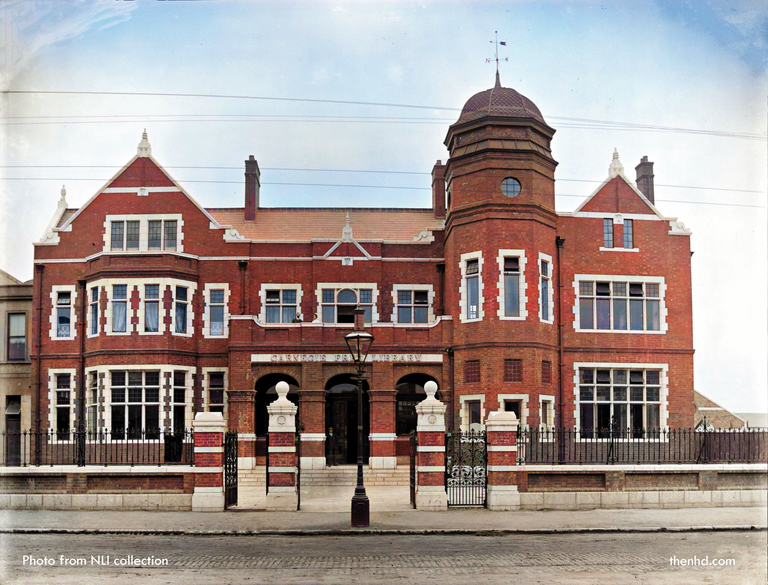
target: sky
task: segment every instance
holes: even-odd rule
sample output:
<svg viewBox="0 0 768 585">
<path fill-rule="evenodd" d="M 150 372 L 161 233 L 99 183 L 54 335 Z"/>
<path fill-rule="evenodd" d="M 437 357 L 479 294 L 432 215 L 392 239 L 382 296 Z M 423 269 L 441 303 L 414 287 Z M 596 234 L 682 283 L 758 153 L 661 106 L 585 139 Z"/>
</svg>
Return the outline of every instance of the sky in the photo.
<svg viewBox="0 0 768 585">
<path fill-rule="evenodd" d="M 571 211 L 606 178 L 615 147 L 630 179 L 642 155 L 654 162 L 657 208 L 691 228 L 696 390 L 735 412 L 768 412 L 768 292 L 766 123 L 768 4 L 749 0 L 400 2 L 67 1 L 1 0 L 0 95 L 0 268 L 24 280 L 32 277 L 33 242 L 42 236 L 65 184 L 69 207 L 79 207 L 132 157 L 146 127 L 154 156 L 195 199 L 207 207 L 243 207 L 243 161 L 253 153 L 262 171 L 261 206 L 429 207 L 430 173 L 436 160 L 447 160 L 444 136 L 468 98 L 494 84 L 494 38 L 498 30 L 501 82 L 533 100 L 556 132 L 553 143 L 558 211 Z"/>
</svg>

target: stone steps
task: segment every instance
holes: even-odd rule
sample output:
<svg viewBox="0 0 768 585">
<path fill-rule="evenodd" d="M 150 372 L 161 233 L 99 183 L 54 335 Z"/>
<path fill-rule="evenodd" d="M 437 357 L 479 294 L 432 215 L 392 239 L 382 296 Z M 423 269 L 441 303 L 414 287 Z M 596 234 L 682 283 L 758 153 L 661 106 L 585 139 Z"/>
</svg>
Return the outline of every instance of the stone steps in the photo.
<svg viewBox="0 0 768 585">
<path fill-rule="evenodd" d="M 301 471 L 301 484 L 307 486 L 311 485 L 320 486 L 356 486 L 357 472 L 357 467 L 353 465 L 344 466 L 336 466 L 320 470 L 316 469 L 305 469 Z M 406 465 L 394 469 L 380 469 L 372 470 L 366 467 L 364 469 L 364 483 L 368 486 L 409 486 L 409 469 Z M 266 466 L 260 466 L 250 470 L 239 470 L 238 477 L 238 485 L 244 488 L 251 487 L 262 487 L 266 485 Z"/>
</svg>

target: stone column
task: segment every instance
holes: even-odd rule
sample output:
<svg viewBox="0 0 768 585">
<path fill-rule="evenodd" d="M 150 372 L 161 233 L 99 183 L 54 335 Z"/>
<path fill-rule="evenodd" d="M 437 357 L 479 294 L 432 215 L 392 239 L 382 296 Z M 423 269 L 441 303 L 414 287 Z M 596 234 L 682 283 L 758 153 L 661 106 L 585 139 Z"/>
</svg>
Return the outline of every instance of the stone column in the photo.
<svg viewBox="0 0 768 585">
<path fill-rule="evenodd" d="M 445 405 L 435 398 L 435 394 L 438 388 L 436 382 L 428 381 L 424 387 L 428 397 L 416 406 L 416 411 L 418 416 L 417 427 L 418 438 L 417 457 L 416 509 L 439 511 L 447 510 L 447 494 L 445 488 Z"/>
<path fill-rule="evenodd" d="M 300 463 L 302 469 L 325 469 L 325 390 L 306 390 L 302 389 L 300 393 L 301 419 L 304 426 L 301 436 L 301 444 Z"/>
<path fill-rule="evenodd" d="M 490 413 L 485 422 L 486 427 L 488 459 L 487 464 L 488 477 L 487 490 L 487 506 L 489 510 L 520 510 L 520 497 L 517 485 L 517 450 L 516 441 L 519 422 L 514 412 L 495 411 Z"/>
<path fill-rule="evenodd" d="M 369 465 L 371 469 L 394 469 L 397 465 L 396 451 L 395 414 L 395 404 L 396 390 L 369 390 L 370 400 L 370 450 Z"/>
<path fill-rule="evenodd" d="M 255 430 L 255 390 L 228 390 L 227 394 L 228 398 L 228 422 L 229 430 L 238 432 L 238 469 L 247 470 L 253 469 L 256 464 L 256 458 L 255 443 L 256 439 Z"/>
<path fill-rule="evenodd" d="M 298 408 L 287 399 L 289 384 L 281 381 L 275 386 L 279 398 L 267 407 L 269 415 L 267 464 L 269 468 L 269 481 L 266 505 L 268 511 L 297 511 L 298 499 L 296 481 L 296 460 L 295 437 L 296 430 L 295 419 Z"/>
<path fill-rule="evenodd" d="M 195 473 L 195 485 L 192 500 L 192 511 L 201 512 L 222 512 L 225 507 L 223 468 L 224 464 L 224 440 L 225 424 L 222 413 L 198 412 L 193 420 Z"/>
</svg>

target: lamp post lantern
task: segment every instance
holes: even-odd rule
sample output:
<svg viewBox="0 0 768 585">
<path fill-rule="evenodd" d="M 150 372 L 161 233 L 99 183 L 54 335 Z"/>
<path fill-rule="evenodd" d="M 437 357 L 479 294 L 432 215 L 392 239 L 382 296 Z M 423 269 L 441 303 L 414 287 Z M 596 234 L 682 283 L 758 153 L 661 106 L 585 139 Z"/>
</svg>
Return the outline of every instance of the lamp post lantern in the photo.
<svg viewBox="0 0 768 585">
<path fill-rule="evenodd" d="M 365 366 L 368 353 L 374 339 L 373 335 L 363 330 L 364 309 L 358 307 L 354 310 L 355 318 L 355 328 L 352 333 L 345 336 L 346 343 L 357 371 L 358 401 L 358 414 L 357 418 L 358 430 L 357 463 L 357 483 L 351 503 L 351 527 L 368 527 L 370 517 L 369 500 L 366 493 L 363 481 L 363 432 L 362 383 L 365 378 Z"/>
</svg>

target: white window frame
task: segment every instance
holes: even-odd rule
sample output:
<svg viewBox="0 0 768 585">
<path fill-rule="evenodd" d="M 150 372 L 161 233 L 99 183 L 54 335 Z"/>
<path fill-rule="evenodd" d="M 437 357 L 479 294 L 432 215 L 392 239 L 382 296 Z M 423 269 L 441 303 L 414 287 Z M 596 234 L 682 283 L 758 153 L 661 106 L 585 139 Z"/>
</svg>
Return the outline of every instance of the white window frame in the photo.
<svg viewBox="0 0 768 585">
<path fill-rule="evenodd" d="M 224 373 L 224 394 L 223 398 L 224 402 L 224 407 L 222 415 L 226 422 L 228 419 L 228 400 L 227 393 L 229 389 L 229 369 L 226 367 L 206 367 L 201 368 L 202 378 L 202 396 L 201 400 L 202 404 L 202 408 L 204 412 L 209 412 L 210 403 L 209 382 L 209 373 Z"/>
<path fill-rule="evenodd" d="M 539 397 L 539 431 L 554 431 L 555 427 L 555 413 L 554 409 L 555 405 L 555 395 L 540 394 Z M 551 405 L 548 410 L 551 414 L 551 419 L 544 421 L 544 403 Z"/>
<path fill-rule="evenodd" d="M 56 393 L 57 389 L 56 384 L 57 375 L 62 374 L 69 374 L 70 378 L 70 403 L 69 407 L 70 419 L 70 431 L 76 422 L 76 412 L 75 405 L 77 389 L 77 372 L 76 368 L 57 368 L 55 369 L 48 369 L 47 373 L 48 377 L 48 429 L 55 435 L 57 431 L 57 411 L 59 407 L 56 402 Z M 60 443 L 65 441 L 56 441 Z"/>
<path fill-rule="evenodd" d="M 473 395 L 464 395 L 459 397 L 460 401 L 460 428 L 463 433 L 469 431 L 469 407 L 467 403 L 480 401 L 480 405 L 481 429 L 485 430 L 485 422 L 486 418 L 485 409 L 485 394 L 475 394 Z"/>
<path fill-rule="evenodd" d="M 203 316 L 203 327 L 202 329 L 203 337 L 221 339 L 229 337 L 229 319 L 230 315 L 229 308 L 229 302 L 231 294 L 228 283 L 206 283 L 203 292 L 204 303 Z M 224 294 L 223 309 L 223 326 L 221 335 L 215 335 L 211 334 L 211 315 L 210 306 L 211 308 L 210 294 L 212 290 L 223 290 Z"/>
<path fill-rule="evenodd" d="M 334 289 L 335 293 L 335 299 L 339 291 L 347 289 L 354 291 L 359 300 L 360 290 L 372 290 L 372 308 L 371 325 L 379 322 L 378 299 L 380 292 L 377 283 L 317 283 L 316 291 L 317 313 L 317 322 L 321 322 L 325 326 L 333 327 L 342 326 L 352 326 L 352 323 L 325 323 L 323 322 L 322 311 L 323 304 L 322 299 L 322 291 L 325 289 Z M 336 311 L 334 319 L 338 320 L 338 315 Z M 333 306 L 339 306 L 335 301 Z"/>
<path fill-rule="evenodd" d="M 91 282 L 86 288 L 86 293 L 88 301 L 86 320 L 86 338 L 94 338 L 99 336 L 101 332 L 101 287 Z M 92 313 L 94 304 L 96 305 L 97 309 L 96 333 L 92 333 L 93 325 L 93 317 Z M 92 299 L 91 295 L 94 288 L 97 290 L 97 299 L 95 303 Z"/>
<path fill-rule="evenodd" d="M 629 370 L 633 369 L 654 370 L 660 370 L 660 399 L 659 426 L 662 430 L 668 428 L 669 408 L 668 381 L 668 373 L 669 367 L 667 363 L 642 363 L 596 362 L 573 362 L 573 385 L 574 422 L 578 432 L 579 440 L 582 427 L 580 417 L 580 369 L 624 369 Z M 594 440 L 601 441 L 610 439 L 596 439 L 593 432 L 593 437 L 587 440 Z M 648 442 L 655 439 L 643 439 Z"/>
<path fill-rule="evenodd" d="M 293 283 L 280 284 L 272 283 L 262 283 L 259 293 L 260 305 L 259 321 L 265 326 L 281 326 L 288 325 L 291 323 L 267 323 L 267 319 L 266 315 L 267 311 L 267 291 L 279 291 L 281 300 L 280 307 L 284 306 L 282 302 L 282 290 L 292 290 L 296 292 L 296 316 L 303 320 L 303 315 L 301 311 L 302 304 L 303 292 L 301 284 Z M 322 320 L 321 309 L 319 304 L 318 314 L 321 321 Z M 282 309 L 281 311 L 281 320 L 282 318 Z"/>
<path fill-rule="evenodd" d="M 192 337 L 194 334 L 193 321 L 194 323 L 194 298 L 197 288 L 197 284 L 193 282 L 174 280 L 171 286 L 172 295 L 170 332 L 175 336 L 188 337 Z M 176 332 L 176 319 L 177 287 L 188 288 L 187 300 L 178 302 L 186 302 L 187 306 L 186 325 L 186 332 Z"/>
<path fill-rule="evenodd" d="M 105 313 L 106 317 L 105 333 L 109 336 L 130 336 L 134 329 L 133 318 L 133 311 L 131 301 L 131 296 L 135 285 L 126 280 L 110 279 L 106 288 L 107 296 L 107 308 Z M 113 294 L 115 285 L 126 285 L 127 295 L 125 300 L 126 304 L 126 332 L 117 332 L 113 331 Z M 121 298 L 118 302 L 122 302 Z"/>
<path fill-rule="evenodd" d="M 500 405 L 500 410 L 504 411 L 506 402 L 521 402 L 519 425 L 519 428 L 524 428 L 527 424 L 530 413 L 529 408 L 529 402 L 530 398 L 529 394 L 517 393 L 513 393 L 509 394 L 505 393 L 506 394 L 499 394 L 497 398 Z"/>
<path fill-rule="evenodd" d="M 426 326 L 433 323 L 435 319 L 434 310 L 434 302 L 435 294 L 433 285 L 429 284 L 394 284 L 391 295 L 393 300 L 393 305 L 392 322 L 395 324 L 410 327 Z M 398 296 L 401 291 L 406 292 L 427 291 L 428 302 L 427 305 L 427 323 L 418 323 L 414 322 L 399 324 L 399 308 Z M 415 307 L 414 303 L 408 306 Z"/>
<path fill-rule="evenodd" d="M 96 371 L 97 375 L 104 374 L 103 382 L 99 382 L 99 395 L 104 399 L 100 406 L 104 406 L 102 428 L 111 430 L 112 426 L 111 413 L 111 371 L 160 371 L 160 430 L 165 429 L 165 397 L 170 396 L 169 404 L 173 407 L 173 371 L 185 371 L 185 429 L 191 428 L 193 418 L 194 384 L 194 375 L 197 369 L 193 366 L 181 366 L 170 364 L 115 365 L 111 364 L 93 367 L 88 369 L 89 372 Z M 170 390 L 166 389 L 166 375 L 170 371 Z M 171 409 L 171 432 L 173 431 L 173 409 Z M 125 442 L 130 440 L 125 439 L 114 442 Z"/>
<path fill-rule="evenodd" d="M 500 249 L 498 253 L 497 261 L 499 268 L 499 277 L 498 288 L 499 294 L 497 298 L 498 304 L 497 316 L 501 320 L 518 321 L 522 321 L 526 320 L 528 315 L 527 306 L 528 301 L 527 294 L 527 285 L 525 277 L 525 273 L 526 259 L 525 250 L 519 249 Z M 519 260 L 519 316 L 506 316 L 504 259 L 508 257 L 517 257 Z"/>
<path fill-rule="evenodd" d="M 481 322 L 484 318 L 484 294 L 483 271 L 483 254 L 481 250 L 464 254 L 461 253 L 459 265 L 461 278 L 459 306 L 459 319 L 461 323 L 466 323 Z M 478 260 L 478 317 L 470 319 L 467 315 L 468 308 L 467 263 L 472 260 Z"/>
<path fill-rule="evenodd" d="M 165 331 L 165 319 L 164 294 L 165 290 L 163 284 L 158 280 L 149 280 L 138 286 L 140 300 L 137 312 L 138 322 L 138 330 L 141 335 L 163 335 Z M 152 332 L 146 331 L 146 316 L 145 303 L 148 302 L 158 301 L 158 331 Z M 146 299 L 146 285 L 157 285 L 159 291 L 157 299 Z"/>
<path fill-rule="evenodd" d="M 652 276 L 575 274 L 572 284 L 574 291 L 574 301 L 573 312 L 574 316 L 573 325 L 574 330 L 581 333 L 663 335 L 668 331 L 667 317 L 668 313 L 665 300 L 667 288 L 664 277 Z M 581 281 L 602 282 L 619 282 L 647 284 L 659 284 L 659 330 L 629 330 L 629 306 L 627 310 L 627 329 L 582 329 L 580 319 L 580 285 Z M 645 306 L 643 316 L 643 326 L 645 327 L 646 319 Z M 613 309 L 611 305 L 611 323 L 613 323 Z M 612 299 L 615 297 L 611 296 L 604 298 Z M 643 296 L 645 301 L 648 297 Z"/>
<path fill-rule="evenodd" d="M 104 243 L 103 252 L 115 254 L 150 253 L 168 253 L 183 252 L 183 228 L 184 224 L 182 214 L 126 214 L 122 215 L 105 215 L 103 239 Z M 127 228 L 124 228 L 122 250 L 112 250 L 111 243 L 111 223 L 123 221 L 140 221 L 139 249 L 125 250 Z M 148 233 L 148 222 L 151 220 L 163 221 L 162 229 L 162 244 L 160 249 L 149 250 Z M 165 221 L 177 221 L 176 249 L 165 249 Z"/>
<path fill-rule="evenodd" d="M 50 339 L 54 341 L 63 341 L 76 339 L 77 323 L 77 287 L 74 285 L 52 285 L 49 297 L 51 299 L 52 307 L 51 313 L 49 319 L 50 328 L 49 333 Z M 58 330 L 57 324 L 58 304 L 58 293 L 65 292 L 70 293 L 70 327 L 69 336 L 60 338 L 57 334 Z"/>
<path fill-rule="evenodd" d="M 555 319 L 554 292 L 553 282 L 554 268 L 554 264 L 551 256 L 543 253 L 538 253 L 538 279 L 538 315 L 541 322 L 549 324 L 553 324 Z M 548 292 L 547 299 L 548 303 L 549 315 L 547 319 L 543 319 L 542 290 L 542 282 L 541 265 L 542 261 L 548 262 L 548 274 L 545 278 L 548 282 Z"/>
<path fill-rule="evenodd" d="M 633 221 L 633 247 L 634 245 L 634 219 L 643 220 L 658 220 L 657 216 L 646 216 L 635 214 L 630 215 L 614 214 L 609 215 L 599 214 L 591 215 L 588 217 L 595 217 L 598 215 L 604 220 L 611 220 L 614 227 L 613 247 L 606 247 L 603 239 L 603 245 L 599 246 L 599 251 L 608 252 L 639 252 L 639 248 L 634 247 L 630 248 L 623 247 L 624 243 L 623 234 L 621 242 L 617 242 L 615 235 L 615 226 L 618 225 L 624 226 L 624 220 L 627 219 Z"/>
</svg>

